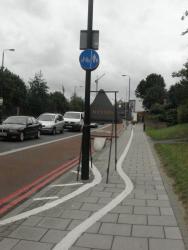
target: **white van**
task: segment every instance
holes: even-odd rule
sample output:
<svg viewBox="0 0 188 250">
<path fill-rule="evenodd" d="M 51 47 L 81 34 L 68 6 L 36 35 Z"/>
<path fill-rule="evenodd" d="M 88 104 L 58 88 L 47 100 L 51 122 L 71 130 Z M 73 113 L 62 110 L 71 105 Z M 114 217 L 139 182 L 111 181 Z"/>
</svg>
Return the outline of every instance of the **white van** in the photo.
<svg viewBox="0 0 188 250">
<path fill-rule="evenodd" d="M 64 117 L 64 128 L 68 129 L 81 131 L 84 123 L 84 117 L 83 112 L 70 111 L 65 113 L 63 119 Z"/>
</svg>

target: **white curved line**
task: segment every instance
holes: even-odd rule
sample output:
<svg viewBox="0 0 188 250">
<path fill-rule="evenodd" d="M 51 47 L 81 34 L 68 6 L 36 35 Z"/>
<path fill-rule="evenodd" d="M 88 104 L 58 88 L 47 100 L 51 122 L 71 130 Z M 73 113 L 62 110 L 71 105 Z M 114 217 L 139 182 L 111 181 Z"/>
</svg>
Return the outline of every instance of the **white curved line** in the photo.
<svg viewBox="0 0 188 250">
<path fill-rule="evenodd" d="M 68 250 L 73 244 L 81 235 L 84 232 L 90 227 L 97 221 L 114 208 L 128 195 L 130 194 L 133 189 L 133 185 L 131 181 L 127 175 L 126 175 L 122 169 L 122 164 L 127 154 L 131 144 L 133 136 L 133 131 L 132 129 L 130 138 L 128 143 L 117 164 L 117 170 L 119 174 L 122 178 L 125 184 L 125 188 L 118 196 L 105 206 L 103 208 L 96 212 L 91 216 L 76 227 L 65 236 L 53 249 L 54 250 Z"/>
<path fill-rule="evenodd" d="M 90 188 L 100 183 L 102 179 L 101 175 L 97 168 L 93 164 L 91 169 L 94 175 L 94 180 L 90 183 L 86 184 L 69 194 L 61 198 L 46 204 L 42 206 L 17 215 L 0 221 L 0 225 L 5 225 L 9 223 L 17 221 L 23 219 L 27 218 L 30 216 L 35 215 L 39 213 L 55 207 L 58 205 L 63 203 L 67 201 L 84 192 Z"/>
</svg>

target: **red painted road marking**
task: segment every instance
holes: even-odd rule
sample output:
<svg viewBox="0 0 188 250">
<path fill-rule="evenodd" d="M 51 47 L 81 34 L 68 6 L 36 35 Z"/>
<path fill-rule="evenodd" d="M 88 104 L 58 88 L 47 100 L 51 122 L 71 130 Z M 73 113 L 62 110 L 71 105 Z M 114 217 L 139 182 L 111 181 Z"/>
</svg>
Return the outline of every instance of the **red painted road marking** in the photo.
<svg viewBox="0 0 188 250">
<path fill-rule="evenodd" d="M 1 207 L 4 203 L 5 204 L 0 210 L 0 215 L 2 215 L 22 201 L 26 199 L 34 193 L 42 188 L 53 180 L 60 176 L 61 175 L 66 172 L 70 169 L 77 165 L 79 161 L 78 157 L 76 157 L 76 158 L 64 164 L 56 169 L 45 175 L 40 177 L 30 184 L 20 189 L 6 197 L 0 200 L 0 205 Z M 8 204 L 5 203 L 9 202 L 8 203 Z"/>
<path fill-rule="evenodd" d="M 5 203 L 6 203 L 10 200 L 11 200 L 17 196 L 25 192 L 29 189 L 33 187 L 35 185 L 40 182 L 44 179 L 53 174 L 56 172 L 57 172 L 68 165 L 73 163 L 78 160 L 76 159 L 78 158 L 76 158 L 72 160 L 68 162 L 67 162 L 61 166 L 50 172 L 49 173 L 42 176 L 41 176 L 34 181 L 28 185 L 25 186 L 21 188 L 4 198 L 0 199 L 0 206 L 1 206 Z"/>
</svg>

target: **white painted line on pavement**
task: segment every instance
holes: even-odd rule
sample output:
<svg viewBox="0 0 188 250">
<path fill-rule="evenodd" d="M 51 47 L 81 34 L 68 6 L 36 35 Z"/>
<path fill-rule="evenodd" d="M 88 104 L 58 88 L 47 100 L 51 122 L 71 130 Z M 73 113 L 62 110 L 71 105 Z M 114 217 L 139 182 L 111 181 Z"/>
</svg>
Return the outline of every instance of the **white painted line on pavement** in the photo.
<svg viewBox="0 0 188 250">
<path fill-rule="evenodd" d="M 12 150 L 11 150 L 4 152 L 0 153 L 0 156 L 3 156 L 11 154 L 22 151 L 29 149 L 35 148 L 38 147 L 49 144 L 56 142 L 67 140 L 72 138 L 80 136 L 83 133 L 79 133 L 79 134 L 74 135 L 58 139 L 57 139 L 50 141 L 37 144 L 24 147 Z M 110 125 L 107 125 L 102 128 L 105 128 L 109 126 Z M 100 128 L 93 130 L 94 131 L 98 130 Z"/>
<path fill-rule="evenodd" d="M 72 170 L 71 173 L 73 173 L 77 174 L 78 172 L 77 170 Z M 79 171 L 79 175 L 81 174 L 81 171 Z"/>
<path fill-rule="evenodd" d="M 51 196 L 53 197 L 42 197 L 34 198 L 33 201 L 37 201 L 48 200 L 58 199 L 60 197 L 56 196 Z"/>
<path fill-rule="evenodd" d="M 83 183 L 70 183 L 66 184 L 58 184 L 50 185 L 50 187 L 63 187 L 70 186 L 83 185 Z"/>
<path fill-rule="evenodd" d="M 110 211 L 114 208 L 124 199 L 130 194 L 133 189 L 133 185 L 131 181 L 127 175 L 126 175 L 122 169 L 122 165 L 125 158 L 127 154 L 131 144 L 133 136 L 133 129 L 128 143 L 124 151 L 119 159 L 117 163 L 117 171 L 122 178 L 125 184 L 125 189 L 114 199 L 109 203 L 103 207 L 103 208 L 96 212 L 91 216 L 76 227 L 65 236 L 53 249 L 54 250 L 68 250 L 74 243 L 82 234 L 84 232 L 90 227 L 97 221 L 99 220 Z"/>
<path fill-rule="evenodd" d="M 35 215 L 39 213 L 55 207 L 58 205 L 63 203 L 69 200 L 82 193 L 100 183 L 102 179 L 101 175 L 97 168 L 96 168 L 94 164 L 93 164 L 91 169 L 93 173 L 94 176 L 94 180 L 90 183 L 88 183 L 81 187 L 69 194 L 61 198 L 54 201 L 48 203 L 42 206 L 17 215 L 3 220 L 0 220 L 0 225 L 4 225 L 23 219 L 27 218 L 30 216 Z"/>
</svg>

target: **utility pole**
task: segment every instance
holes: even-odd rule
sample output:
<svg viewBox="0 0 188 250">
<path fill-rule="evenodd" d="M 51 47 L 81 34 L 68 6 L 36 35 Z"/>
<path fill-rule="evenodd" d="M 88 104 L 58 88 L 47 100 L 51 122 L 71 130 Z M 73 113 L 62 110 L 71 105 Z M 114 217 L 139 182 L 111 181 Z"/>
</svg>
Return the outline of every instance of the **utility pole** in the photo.
<svg viewBox="0 0 188 250">
<path fill-rule="evenodd" d="M 84 180 L 88 180 L 89 178 L 89 164 L 90 144 L 90 95 L 91 75 L 91 70 L 86 70 L 85 83 L 85 113 L 84 120 L 83 133 L 82 152 L 82 160 L 81 179 Z M 92 36 L 93 16 L 93 0 L 88 0 L 88 15 L 87 34 L 87 49 L 92 49 Z"/>
</svg>

